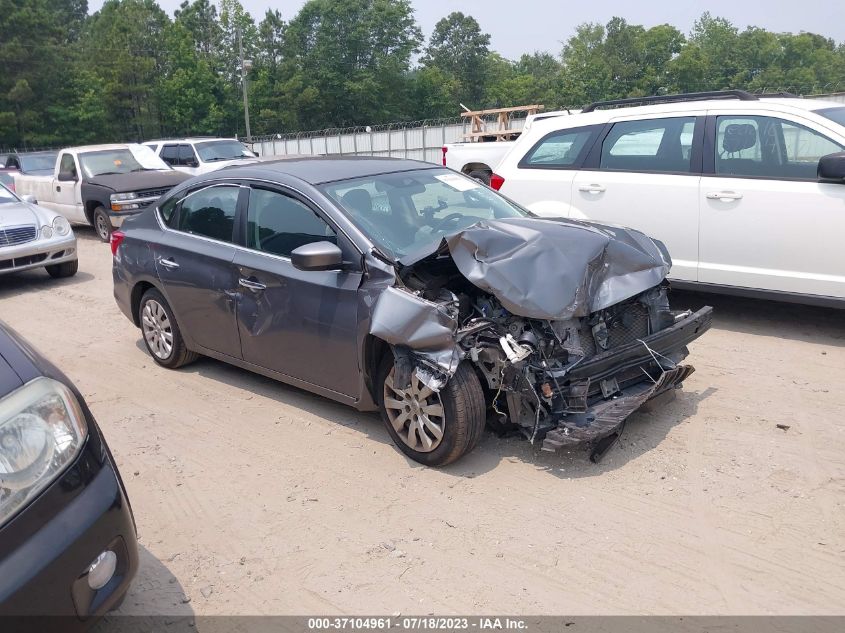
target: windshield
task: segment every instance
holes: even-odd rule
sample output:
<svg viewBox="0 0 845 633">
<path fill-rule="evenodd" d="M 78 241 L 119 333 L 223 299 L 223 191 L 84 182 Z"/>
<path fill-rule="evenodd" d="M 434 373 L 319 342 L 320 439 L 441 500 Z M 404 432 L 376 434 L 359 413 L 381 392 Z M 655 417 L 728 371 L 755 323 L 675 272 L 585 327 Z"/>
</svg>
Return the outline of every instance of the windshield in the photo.
<svg viewBox="0 0 845 633">
<path fill-rule="evenodd" d="M 845 107 L 835 107 L 837 108 L 832 108 L 817 110 L 816 113 L 840 125 L 845 126 Z"/>
<path fill-rule="evenodd" d="M 257 156 L 236 140 L 218 140 L 199 143 L 195 144 L 196 151 L 203 162 L 210 162 L 243 158 L 251 158 Z"/>
<path fill-rule="evenodd" d="M 49 153 L 27 154 L 23 154 L 19 155 L 20 166 L 22 172 L 46 171 L 52 173 L 54 169 L 57 157 L 57 152 L 47 152 Z"/>
<path fill-rule="evenodd" d="M 365 234 L 387 253 L 398 259 L 439 242 L 443 236 L 469 226 L 481 220 L 523 217 L 531 215 L 475 180 L 446 169 L 425 169 L 412 171 L 376 175 L 352 180 L 330 183 L 322 187 L 323 191 L 340 205 Z"/>
<path fill-rule="evenodd" d="M 18 202 L 18 198 L 2 184 L 0 184 L 0 204 L 10 203 L 14 202 Z"/>
<path fill-rule="evenodd" d="M 170 170 L 171 168 L 152 152 L 150 148 L 145 146 L 133 144 L 123 148 L 85 152 L 79 154 L 79 161 L 83 172 L 88 179 L 99 175 L 118 174 L 151 170 Z"/>
</svg>

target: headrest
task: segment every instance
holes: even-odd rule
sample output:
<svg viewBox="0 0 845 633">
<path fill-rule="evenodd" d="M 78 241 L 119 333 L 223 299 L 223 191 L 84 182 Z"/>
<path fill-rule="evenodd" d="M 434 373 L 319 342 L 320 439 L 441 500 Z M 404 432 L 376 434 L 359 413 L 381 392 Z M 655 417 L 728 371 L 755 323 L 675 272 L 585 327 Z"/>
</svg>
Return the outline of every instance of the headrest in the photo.
<svg viewBox="0 0 845 633">
<path fill-rule="evenodd" d="M 730 124 L 725 129 L 723 144 L 723 149 L 730 154 L 754 147 L 757 142 L 757 131 L 753 124 Z"/>
</svg>

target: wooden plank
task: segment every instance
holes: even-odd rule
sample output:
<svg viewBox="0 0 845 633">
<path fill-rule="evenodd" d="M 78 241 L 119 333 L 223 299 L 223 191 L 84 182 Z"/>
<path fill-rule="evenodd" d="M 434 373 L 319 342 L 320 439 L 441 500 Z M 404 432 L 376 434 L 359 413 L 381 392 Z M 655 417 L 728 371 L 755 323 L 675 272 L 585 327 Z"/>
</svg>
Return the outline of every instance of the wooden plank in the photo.
<svg viewBox="0 0 845 633">
<path fill-rule="evenodd" d="M 475 117 L 484 115 L 524 111 L 533 111 L 530 113 L 536 113 L 536 112 L 544 109 L 544 105 L 536 104 L 535 105 L 521 106 L 502 108 L 490 109 L 478 111 L 470 111 L 460 112 L 461 116 L 468 117 Z"/>
</svg>

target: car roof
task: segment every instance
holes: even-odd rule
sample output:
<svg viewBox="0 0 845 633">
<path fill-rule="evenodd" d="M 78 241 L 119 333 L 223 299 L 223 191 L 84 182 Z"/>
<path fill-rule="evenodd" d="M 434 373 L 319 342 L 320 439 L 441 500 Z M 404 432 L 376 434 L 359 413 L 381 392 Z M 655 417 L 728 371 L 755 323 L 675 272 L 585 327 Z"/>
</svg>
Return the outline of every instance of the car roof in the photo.
<svg viewBox="0 0 845 633">
<path fill-rule="evenodd" d="M 532 124 L 532 130 L 544 130 L 549 131 L 560 128 L 579 127 L 583 125 L 602 124 L 619 117 L 634 117 L 661 114 L 678 114 L 682 115 L 686 112 L 698 112 L 702 110 L 717 109 L 746 113 L 777 112 L 790 112 L 795 113 L 820 110 L 839 107 L 845 107 L 845 103 L 811 98 L 771 98 L 766 97 L 753 100 L 739 100 L 725 99 L 713 100 L 702 99 L 626 107 L 615 107 L 594 110 L 586 113 L 574 112 L 569 116 L 557 116 L 535 120 Z"/>
<path fill-rule="evenodd" d="M 318 156 L 292 159 L 271 160 L 247 165 L 227 167 L 212 173 L 220 176 L 254 178 L 271 178 L 276 175 L 285 174 L 312 185 L 317 185 L 335 181 L 351 179 L 387 173 L 425 169 L 443 168 L 434 164 L 415 160 L 395 158 L 363 157 Z"/>
<path fill-rule="evenodd" d="M 137 145 L 134 143 L 121 143 L 119 144 L 103 144 L 95 145 L 77 146 L 64 148 L 60 151 L 81 152 L 104 151 L 122 149 L 127 149 L 131 145 Z"/>
<path fill-rule="evenodd" d="M 238 139 L 231 137 L 187 137 L 183 138 L 179 138 L 157 139 L 145 141 L 142 143 L 146 145 L 150 144 L 173 143 L 194 143 L 212 141 L 218 141 L 222 140 L 229 141 L 238 141 Z"/>
</svg>

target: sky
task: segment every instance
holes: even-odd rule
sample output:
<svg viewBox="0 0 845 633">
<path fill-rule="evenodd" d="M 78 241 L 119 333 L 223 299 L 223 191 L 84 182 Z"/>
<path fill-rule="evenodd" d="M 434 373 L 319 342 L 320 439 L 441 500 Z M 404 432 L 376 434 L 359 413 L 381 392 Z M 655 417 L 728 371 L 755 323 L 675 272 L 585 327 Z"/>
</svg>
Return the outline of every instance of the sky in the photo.
<svg viewBox="0 0 845 633">
<path fill-rule="evenodd" d="M 459 10 L 476 18 L 483 30 L 491 35 L 491 48 L 507 58 L 516 59 L 522 54 L 537 51 L 559 53 L 563 43 L 574 33 L 576 26 L 585 22 L 606 23 L 612 16 L 621 16 L 630 23 L 651 26 L 668 23 L 688 34 L 695 20 L 706 10 L 714 16 L 725 17 L 741 29 L 747 26 L 756 26 L 777 32 L 814 32 L 845 43 L 845 3 L 840 0 L 692 0 L 581 0 L 576 2 L 560 0 L 464 0 L 460 3 L 448 0 L 412 0 L 417 21 L 426 37 L 430 35 L 436 22 L 453 11 Z M 304 4 L 304 0 L 241 0 L 242 4 L 258 22 L 268 8 L 279 9 L 285 22 L 290 20 Z M 159 5 L 170 14 L 181 4 L 181 0 L 157 0 Z M 92 13 L 102 6 L 104 0 L 89 0 L 89 9 Z"/>
</svg>

